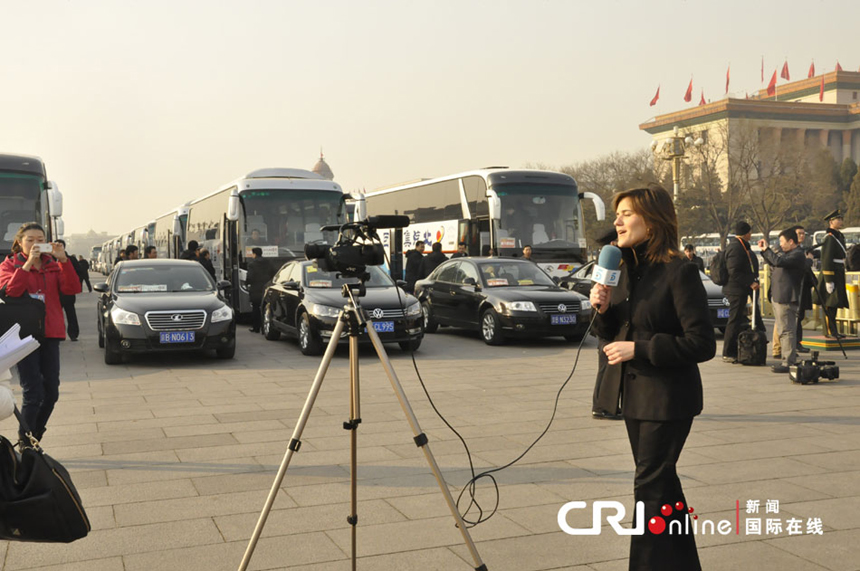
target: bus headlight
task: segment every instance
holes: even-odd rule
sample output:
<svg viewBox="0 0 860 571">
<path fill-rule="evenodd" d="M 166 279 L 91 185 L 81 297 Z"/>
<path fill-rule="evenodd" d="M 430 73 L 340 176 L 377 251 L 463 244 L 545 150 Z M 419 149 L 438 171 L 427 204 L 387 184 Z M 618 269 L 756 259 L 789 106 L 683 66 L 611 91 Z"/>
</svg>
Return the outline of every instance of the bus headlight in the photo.
<svg viewBox="0 0 860 571">
<path fill-rule="evenodd" d="M 422 314 L 422 310 L 420 304 L 421 303 L 415 303 L 407 307 L 405 311 L 405 316 L 409 317 L 418 316 Z"/>
<path fill-rule="evenodd" d="M 212 312 L 211 319 L 211 323 L 215 323 L 232 320 L 233 316 L 233 312 L 231 308 L 224 304 L 222 307 Z"/>
<path fill-rule="evenodd" d="M 340 308 L 328 306 L 320 304 L 308 304 L 307 308 L 310 313 L 318 317 L 324 317 L 337 318 L 339 315 L 341 310 Z"/>
<path fill-rule="evenodd" d="M 118 307 L 114 307 L 111 311 L 111 317 L 115 325 L 118 324 L 140 326 L 141 324 L 138 314 L 126 311 Z"/>
</svg>

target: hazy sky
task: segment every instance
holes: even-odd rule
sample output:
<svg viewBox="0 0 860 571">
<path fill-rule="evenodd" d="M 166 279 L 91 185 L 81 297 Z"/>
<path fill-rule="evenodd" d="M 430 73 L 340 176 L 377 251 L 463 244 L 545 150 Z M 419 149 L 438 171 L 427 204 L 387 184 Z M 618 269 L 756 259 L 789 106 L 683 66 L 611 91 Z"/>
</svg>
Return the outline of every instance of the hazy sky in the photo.
<svg viewBox="0 0 860 571">
<path fill-rule="evenodd" d="M 637 126 L 653 116 L 697 104 L 702 87 L 708 100 L 724 97 L 726 68 L 731 63 L 731 92 L 740 97 L 761 87 L 760 66 L 764 55 L 766 79 L 787 57 L 793 79 L 804 78 L 813 57 L 819 72 L 832 71 L 838 59 L 846 71 L 860 68 L 860 1 L 818 2 L 579 0 L 395 1 L 334 0 L 310 1 L 0 0 L 0 152 L 40 155 L 64 194 L 66 234 L 90 230 L 124 232 L 257 168 L 273 166 L 312 168 L 322 147 L 338 181 L 347 190 L 376 187 L 491 165 L 521 166 L 537 162 L 558 167 L 618 150 L 634 150 L 650 142 Z M 681 99 L 692 74 L 695 100 L 687 105 Z M 656 107 L 647 106 L 659 83 L 662 97 Z"/>
</svg>

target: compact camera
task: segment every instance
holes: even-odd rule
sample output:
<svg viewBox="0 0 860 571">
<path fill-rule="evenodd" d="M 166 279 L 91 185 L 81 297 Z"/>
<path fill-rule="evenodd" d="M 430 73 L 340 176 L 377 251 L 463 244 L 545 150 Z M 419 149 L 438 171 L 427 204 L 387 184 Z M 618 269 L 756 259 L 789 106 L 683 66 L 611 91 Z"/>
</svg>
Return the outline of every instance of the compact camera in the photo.
<svg viewBox="0 0 860 571">
<path fill-rule="evenodd" d="M 810 359 L 800 361 L 798 364 L 790 367 L 789 377 L 792 382 L 804 385 L 818 383 L 821 378 L 829 380 L 839 379 L 839 368 L 834 361 L 821 361 L 818 359 L 819 351 L 812 351 Z"/>
<path fill-rule="evenodd" d="M 51 254 L 53 251 L 53 245 L 50 243 L 35 243 L 31 248 L 31 250 L 39 254 Z"/>
</svg>

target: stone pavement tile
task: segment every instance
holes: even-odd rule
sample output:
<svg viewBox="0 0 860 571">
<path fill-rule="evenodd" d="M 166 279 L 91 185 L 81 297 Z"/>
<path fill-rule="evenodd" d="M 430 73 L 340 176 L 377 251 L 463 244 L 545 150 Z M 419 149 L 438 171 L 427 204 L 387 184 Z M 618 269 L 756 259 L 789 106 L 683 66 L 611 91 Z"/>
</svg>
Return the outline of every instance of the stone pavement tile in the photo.
<svg viewBox="0 0 860 571">
<path fill-rule="evenodd" d="M 573 478 L 546 481 L 538 483 L 538 487 L 546 489 L 563 499 L 559 506 L 564 503 L 577 500 L 582 501 L 601 499 L 626 495 L 631 498 L 633 494 L 633 479 L 631 475 L 617 473 L 609 476 L 596 476 L 592 474 Z"/>
<path fill-rule="evenodd" d="M 92 529 L 93 530 L 111 529 L 117 527 L 117 523 L 114 517 L 113 506 L 92 507 L 85 502 L 83 504 Z"/>
<path fill-rule="evenodd" d="M 143 430 L 153 428 L 164 428 L 172 426 L 195 426 L 216 423 L 218 422 L 214 416 L 206 414 L 199 414 L 182 417 L 158 418 L 149 417 L 145 419 L 137 420 L 120 420 L 109 422 L 102 422 L 97 424 L 99 432 L 126 431 Z"/>
<path fill-rule="evenodd" d="M 27 567 L 27 571 L 124 571 L 123 562 L 120 556 L 101 559 L 93 559 L 74 563 L 68 562 L 62 563 L 58 565 L 54 565 L 31 568 Z"/>
<path fill-rule="evenodd" d="M 253 472 L 195 477 L 192 481 L 199 494 L 204 495 L 227 493 L 249 490 L 270 490 L 277 473 L 277 466 L 260 466 L 260 470 Z M 287 488 L 330 483 L 347 480 L 349 476 L 348 469 L 340 466 L 303 466 L 299 467 L 291 464 L 283 480 L 282 487 Z"/>
<path fill-rule="evenodd" d="M 733 462 L 724 462 L 699 466 L 688 466 L 683 471 L 685 475 L 709 484 L 714 484 L 775 479 L 795 476 L 820 474 L 826 470 L 791 458 L 771 458 L 765 459 L 744 460 Z"/>
<path fill-rule="evenodd" d="M 608 455 L 570 460 L 568 463 L 571 465 L 594 474 L 603 475 L 607 475 L 621 472 L 631 474 L 635 468 L 631 452 Z"/>
<path fill-rule="evenodd" d="M 301 404 L 297 408 L 291 409 L 287 409 L 282 406 L 278 408 L 263 410 L 257 410 L 249 412 L 220 412 L 212 414 L 220 423 L 242 422 L 265 420 L 278 420 L 287 419 L 293 422 L 298 418 L 298 414 L 301 410 Z M 310 419 L 314 420 L 314 414 L 312 414 Z M 314 413 L 320 416 L 315 409 Z"/>
<path fill-rule="evenodd" d="M 94 430 L 93 432 L 74 434 L 58 434 L 59 430 L 55 433 L 52 429 L 49 434 L 51 447 L 60 446 L 94 444 L 99 444 L 109 442 L 119 442 L 162 438 L 166 435 L 161 428 L 150 428 L 148 429 L 98 432 Z M 46 439 L 46 446 L 49 444 Z"/>
<path fill-rule="evenodd" d="M 626 554 L 629 548 L 629 538 L 615 535 L 588 536 L 574 537 L 557 531 L 553 533 L 531 535 L 495 540 L 477 542 L 477 549 L 488 568 L 493 571 L 541 571 L 553 569 L 578 569 L 580 565 L 617 559 L 620 554 Z M 466 545 L 455 545 L 450 548 L 466 561 L 471 561 Z"/>
<path fill-rule="evenodd" d="M 589 458 L 600 458 L 610 453 L 601 443 L 593 442 L 578 443 L 574 441 L 564 446 L 539 444 L 534 447 L 519 461 L 520 465 Z M 514 446 L 498 450 L 476 451 L 473 455 L 492 465 L 501 465 L 509 461 L 525 451 L 525 447 Z"/>
<path fill-rule="evenodd" d="M 744 569 L 754 569 L 758 571 L 826 571 L 828 567 L 823 567 L 764 542 L 758 542 L 699 548 L 699 556 L 702 568 L 711 571 L 734 571 Z"/>
<path fill-rule="evenodd" d="M 788 536 L 787 525 L 788 520 L 799 516 L 791 512 L 786 508 L 780 508 L 779 514 L 746 514 L 743 500 L 738 514 L 735 509 L 720 511 L 700 510 L 691 499 L 691 504 L 699 516 L 699 520 L 691 521 L 691 529 L 696 530 L 696 542 L 699 549 L 717 546 L 722 546 L 746 543 L 760 543 L 769 538 L 775 538 L 781 535 Z M 780 534 L 768 533 L 765 520 L 769 518 L 779 520 L 783 526 Z M 747 518 L 761 520 L 762 534 L 747 532 Z M 728 524 L 728 532 L 724 535 L 720 533 L 718 527 L 724 519 Z"/>
<path fill-rule="evenodd" d="M 804 524 L 808 518 L 820 518 L 825 528 L 840 530 L 856 529 L 860 528 L 860 496 L 854 496 L 793 503 L 787 504 L 785 509 L 804 519 Z"/>
<path fill-rule="evenodd" d="M 740 502 L 741 510 L 745 510 L 746 500 L 759 500 L 762 511 L 767 500 L 777 500 L 780 506 L 803 501 L 827 499 L 832 496 L 783 480 L 774 479 L 745 482 L 737 482 L 696 487 L 684 491 L 689 503 L 700 514 L 735 509 L 736 501 Z"/>
<path fill-rule="evenodd" d="M 189 480 L 174 480 L 176 481 L 122 485 L 114 485 L 80 490 L 81 498 L 87 508 L 91 506 L 114 506 L 131 503 L 135 504 L 139 502 L 181 498 L 197 496 L 196 490 Z"/>
<path fill-rule="evenodd" d="M 237 438 L 237 434 L 246 434 L 253 431 L 276 431 L 285 430 L 283 424 L 276 420 L 262 420 L 257 421 L 234 423 L 211 423 L 200 425 L 196 425 L 165 427 L 162 431 L 169 437 L 182 437 L 215 434 L 231 433 L 237 441 L 243 442 Z"/>
<path fill-rule="evenodd" d="M 763 423 L 754 430 L 737 430 L 729 429 L 711 430 L 701 433 L 700 436 L 704 436 L 711 440 L 713 444 L 731 444 L 748 442 L 769 441 L 802 438 L 813 436 L 828 436 L 828 432 L 812 427 L 795 425 L 789 422 L 779 422 L 767 424 Z M 690 444 L 696 432 L 697 423 L 694 421 L 694 427 L 690 438 L 685 446 L 685 450 Z"/>
<path fill-rule="evenodd" d="M 155 501 L 148 499 L 141 501 L 114 506 L 116 521 L 119 526 L 129 526 L 235 514 L 259 512 L 265 500 L 265 493 L 253 491 L 179 498 Z M 280 508 L 295 507 L 295 502 L 285 493 L 281 493 L 276 500 Z"/>
<path fill-rule="evenodd" d="M 233 405 L 234 404 L 222 404 L 218 406 L 204 406 L 198 403 L 198 406 L 187 406 L 172 408 L 158 407 L 152 410 L 152 415 L 158 418 L 162 418 L 176 416 L 184 416 L 190 412 L 197 414 L 204 412 L 215 415 L 221 414 L 242 412 L 252 414 L 259 411 L 260 407 L 254 403 Z"/>
<path fill-rule="evenodd" d="M 202 571 L 234 569 L 239 566 L 247 547 L 246 541 L 212 545 L 158 550 L 123 556 L 126 571 Z M 282 569 L 287 563 L 302 566 L 320 562 L 343 560 L 347 556 L 323 533 L 311 533 L 292 537 L 286 542 L 283 537 L 263 538 L 258 542 L 248 569 L 252 571 L 274 569 Z"/>
<path fill-rule="evenodd" d="M 856 530 L 828 531 L 821 535 L 808 535 L 796 536 L 767 540 L 766 544 L 792 554 L 821 566 L 831 571 L 857 571 L 860 567 L 860 544 Z"/>
<path fill-rule="evenodd" d="M 102 444 L 64 445 L 55 445 L 52 441 L 51 434 L 46 432 L 46 437 L 43 439 L 45 443 L 45 449 L 51 457 L 55 458 L 63 463 L 71 459 L 88 458 L 100 456 L 102 452 Z"/>
<path fill-rule="evenodd" d="M 93 470 L 77 469 L 77 461 L 67 461 L 63 463 L 69 472 L 76 487 L 79 491 L 85 489 L 90 488 L 107 486 L 107 476 L 105 470 Z"/>
<path fill-rule="evenodd" d="M 262 537 L 286 536 L 318 531 L 345 529 L 349 528 L 346 518 L 350 513 L 350 502 L 301 508 L 292 507 L 278 497 L 263 529 Z M 256 508 L 254 512 L 220 516 L 215 518 L 215 522 L 226 541 L 248 540 L 253 533 L 266 498 L 265 494 L 257 495 L 255 504 Z M 359 534 L 367 526 L 406 521 L 405 517 L 381 499 L 358 502 Z"/>
<path fill-rule="evenodd" d="M 793 456 L 793 459 L 813 466 L 827 469 L 827 471 L 838 471 L 855 470 L 860 468 L 860 451 L 856 450 L 850 450 L 815 454 L 809 454 Z"/>
<path fill-rule="evenodd" d="M 164 450 L 179 451 L 187 449 L 204 449 L 208 447 L 217 447 L 236 444 L 236 440 L 229 434 L 205 434 L 201 435 L 176 437 L 164 437 L 142 440 L 115 442 L 107 442 L 102 445 L 105 456 Z"/>
<path fill-rule="evenodd" d="M 311 465 L 327 465 L 348 464 L 350 456 L 349 447 L 347 446 L 339 450 L 316 451 L 311 449 L 306 450 L 303 441 L 302 450 L 293 457 L 292 463 L 298 466 Z M 386 462 L 401 459 L 398 455 L 383 446 L 363 446 L 359 444 L 358 456 L 362 465 L 373 463 Z M 263 445 L 269 449 L 255 456 L 265 465 L 279 465 L 285 452 L 287 443 L 284 441 L 284 447 L 268 445 Z M 244 445 L 255 450 L 257 445 Z M 413 443 L 413 451 L 418 451 Z M 180 451 L 180 457 L 184 459 L 184 455 Z M 274 450 L 278 455 L 271 455 Z"/>
<path fill-rule="evenodd" d="M 125 468 L 108 469 L 108 480 L 111 485 L 116 485 L 149 482 L 160 482 L 172 480 L 186 479 L 208 475 L 221 474 L 236 474 L 264 470 L 253 458 L 232 458 L 224 460 L 214 460 L 203 463 L 199 462 L 195 463 L 182 462 L 168 457 L 163 461 L 135 462 L 117 462 L 116 465 L 125 465 Z"/>
<path fill-rule="evenodd" d="M 99 559 L 136 553 L 157 552 L 180 547 L 205 546 L 224 542 L 211 519 L 204 519 L 134 527 L 113 529 L 91 532 L 87 537 L 70 544 L 30 544 L 20 543 L 10 544 L 5 563 L 5 571 L 12 571 L 37 566 L 55 565 L 66 562 L 72 563 L 94 559 L 97 553 Z"/>
<path fill-rule="evenodd" d="M 359 558 L 357 562 L 357 568 L 377 571 L 418 571 L 466 571 L 472 567 L 447 548 L 434 548 L 414 551 Z M 303 566 L 288 566 L 283 569 L 291 571 L 343 571 L 349 567 L 349 563 L 344 561 L 333 562 Z"/>
<path fill-rule="evenodd" d="M 766 440 L 704 447 L 696 449 L 697 453 L 718 461 L 735 461 L 764 458 L 781 457 L 792 457 L 796 459 L 801 459 L 800 455 L 809 454 L 814 454 L 827 451 L 827 449 L 809 442 L 799 441 L 795 439 L 784 439 L 780 440 Z"/>
<path fill-rule="evenodd" d="M 541 534 L 559 531 L 558 518 L 559 511 L 567 501 L 558 501 L 542 505 L 537 503 L 524 507 L 505 510 L 501 513 L 506 517 L 534 534 Z M 587 502 L 587 509 L 571 510 L 567 515 L 566 521 L 574 528 L 591 528 L 593 524 L 592 507 L 591 503 Z M 621 502 L 625 505 L 625 517 L 621 520 L 625 525 L 632 521 L 633 501 L 630 495 L 602 498 Z"/>
<path fill-rule="evenodd" d="M 810 442 L 832 451 L 860 450 L 860 433 L 854 432 L 844 432 L 840 434 L 829 433 L 819 436 L 810 436 L 802 438 L 796 440 L 803 442 Z"/>
<path fill-rule="evenodd" d="M 844 497 L 857 495 L 858 491 L 858 482 L 860 482 L 860 471 L 847 471 L 845 472 L 835 472 L 823 474 L 819 474 L 812 477 L 805 476 L 785 479 L 785 481 L 810 489 L 814 490 L 831 497 Z"/>
<path fill-rule="evenodd" d="M 626 558 L 616 560 L 590 564 L 587 568 L 594 571 L 627 571 L 629 564 L 628 559 Z"/>
<path fill-rule="evenodd" d="M 525 465 L 516 464 L 502 471 L 493 474 L 500 486 L 515 484 L 553 482 L 592 477 L 593 473 L 574 466 L 568 462 L 545 462 Z"/>
<path fill-rule="evenodd" d="M 358 543 L 358 553 L 360 557 L 430 548 L 456 545 L 463 542 L 463 538 L 454 525 L 454 519 L 450 515 L 446 517 L 363 526 L 360 530 L 360 539 Z M 469 530 L 475 542 L 510 537 L 528 535 L 528 531 L 498 514 L 490 522 Z M 350 530 L 343 528 L 327 532 L 334 542 L 348 554 L 350 549 Z"/>
<path fill-rule="evenodd" d="M 392 497 L 409 496 L 427 493 L 440 490 L 434 477 L 429 473 L 425 475 L 406 476 L 387 479 L 374 480 L 370 482 L 359 480 L 358 485 L 358 495 L 361 500 L 374 499 L 386 499 Z M 285 487 L 290 496 L 301 506 L 311 506 L 338 503 L 349 497 L 350 493 L 350 486 L 348 481 L 313 485 L 311 486 Z"/>
</svg>

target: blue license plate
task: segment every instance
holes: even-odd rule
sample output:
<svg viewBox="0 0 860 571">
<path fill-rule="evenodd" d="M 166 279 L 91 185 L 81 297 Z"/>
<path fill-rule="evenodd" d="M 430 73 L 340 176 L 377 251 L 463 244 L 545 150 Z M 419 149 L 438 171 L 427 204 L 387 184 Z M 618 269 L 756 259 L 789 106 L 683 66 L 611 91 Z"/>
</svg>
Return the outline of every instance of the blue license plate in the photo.
<svg viewBox="0 0 860 571">
<path fill-rule="evenodd" d="M 195 332 L 191 331 L 192 332 L 159 332 L 159 340 L 161 344 L 184 343 L 191 343 L 195 342 Z"/>
<path fill-rule="evenodd" d="M 576 324 L 576 314 L 565 314 L 563 315 L 551 315 L 551 324 L 556 325 L 563 325 Z"/>
<path fill-rule="evenodd" d="M 729 311 L 728 307 L 723 309 L 717 309 L 717 317 L 720 318 L 724 318 L 728 319 L 729 317 Z"/>
<path fill-rule="evenodd" d="M 372 323 L 374 328 L 377 332 L 394 332 L 395 330 L 394 325 L 394 321 L 376 321 Z"/>
</svg>

